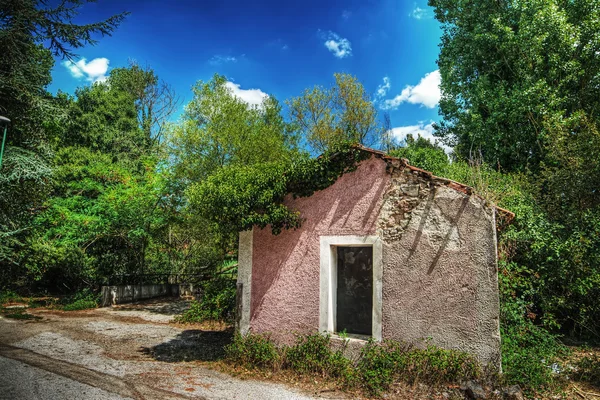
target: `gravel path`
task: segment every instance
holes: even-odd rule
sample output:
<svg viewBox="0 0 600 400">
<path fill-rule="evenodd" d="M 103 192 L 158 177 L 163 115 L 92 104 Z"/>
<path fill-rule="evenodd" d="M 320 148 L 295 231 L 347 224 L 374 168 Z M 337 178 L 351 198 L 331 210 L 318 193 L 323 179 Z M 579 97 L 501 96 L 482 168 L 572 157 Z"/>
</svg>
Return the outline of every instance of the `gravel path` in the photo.
<svg viewBox="0 0 600 400">
<path fill-rule="evenodd" d="M 238 379 L 210 369 L 207 362 L 222 358 L 222 348 L 231 338 L 231 330 L 182 329 L 168 322 L 188 304 L 184 302 L 151 302 L 127 307 L 69 312 L 35 309 L 29 312 L 43 318 L 37 320 L 19 321 L 0 318 L 0 371 L 12 371 L 0 377 L 0 399 L 121 399 L 125 398 L 140 399 L 296 399 L 300 400 L 319 398 L 317 394 L 302 393 L 280 384 Z M 328 398 L 340 398 L 340 394 L 327 393 Z"/>
<path fill-rule="evenodd" d="M 34 367 L 22 362 L 2 357 L 0 359 L 0 399 L 13 400 L 30 400 L 34 399 L 41 400 L 69 399 L 78 400 L 119 400 L 132 399 L 117 395 L 71 379 Z"/>
</svg>

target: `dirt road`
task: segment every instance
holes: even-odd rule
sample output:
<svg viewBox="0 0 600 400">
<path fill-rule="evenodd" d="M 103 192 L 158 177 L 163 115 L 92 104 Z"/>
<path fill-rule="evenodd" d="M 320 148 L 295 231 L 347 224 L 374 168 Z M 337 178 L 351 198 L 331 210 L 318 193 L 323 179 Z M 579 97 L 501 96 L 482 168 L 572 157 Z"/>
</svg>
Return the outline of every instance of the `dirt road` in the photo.
<svg viewBox="0 0 600 400">
<path fill-rule="evenodd" d="M 223 355 L 223 345 L 231 340 L 231 330 L 217 330 L 187 329 L 171 324 L 172 318 L 188 305 L 184 301 L 168 302 L 155 301 L 142 304 L 103 309 L 68 312 L 40 309 L 28 311 L 41 319 L 22 321 L 0 317 L 0 379 L 0 398 L 22 400 L 51 398 L 56 399 L 307 399 L 319 398 L 317 394 L 302 393 L 278 384 L 238 379 L 208 368 L 206 362 L 218 359 Z"/>
</svg>

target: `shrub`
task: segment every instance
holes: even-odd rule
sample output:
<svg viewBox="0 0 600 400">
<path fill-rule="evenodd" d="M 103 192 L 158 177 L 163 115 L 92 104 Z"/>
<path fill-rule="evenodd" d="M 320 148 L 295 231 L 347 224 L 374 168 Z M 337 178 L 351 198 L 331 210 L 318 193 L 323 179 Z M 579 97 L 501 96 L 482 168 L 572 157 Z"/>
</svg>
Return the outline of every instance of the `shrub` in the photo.
<svg viewBox="0 0 600 400">
<path fill-rule="evenodd" d="M 96 300 L 91 300 L 81 299 L 73 302 L 62 307 L 63 311 L 72 311 L 88 309 L 97 308 L 98 304 Z"/>
<path fill-rule="evenodd" d="M 94 308 L 98 307 L 99 299 L 99 294 L 95 294 L 92 290 L 86 288 L 78 292 L 71 296 L 66 297 L 60 302 L 63 304 L 61 308 L 65 311 L 72 311 L 88 309 Z"/>
<path fill-rule="evenodd" d="M 507 384 L 517 384 L 529 394 L 541 390 L 547 390 L 557 386 L 561 386 L 560 376 L 555 373 L 553 366 L 559 366 L 559 357 L 566 354 L 567 349 L 556 340 L 554 336 L 550 334 L 544 329 L 539 327 L 528 321 L 523 321 L 520 325 L 508 324 L 501 327 L 503 368 L 504 378 Z"/>
<path fill-rule="evenodd" d="M 323 376 L 338 377 L 343 375 L 350 365 L 350 361 L 344 357 L 343 350 L 332 350 L 330 343 L 330 336 L 317 333 L 309 335 L 298 335 L 295 345 L 288 348 L 285 354 L 286 358 L 286 364 L 289 368 L 302 373 L 316 373 Z"/>
<path fill-rule="evenodd" d="M 329 335 L 316 333 L 309 335 L 299 335 L 294 346 L 277 348 L 266 336 L 249 334 L 245 336 L 237 335 L 231 345 L 226 347 L 227 361 L 250 368 L 265 368 L 276 369 L 280 367 L 294 371 L 301 375 L 315 375 L 331 378 L 341 386 L 353 389 L 359 389 L 376 396 L 389 389 L 393 382 L 398 380 L 410 383 L 420 381 L 434 385 L 456 383 L 466 380 L 481 378 L 481 369 L 478 364 L 471 356 L 458 351 L 441 349 L 431 345 L 424 349 L 413 348 L 403 343 L 391 341 L 380 343 L 371 340 L 363 348 L 358 362 L 354 363 L 344 355 L 346 347 L 336 350 L 332 348 Z"/>
<path fill-rule="evenodd" d="M 574 380 L 587 382 L 600 388 L 600 357 L 597 355 L 592 355 L 581 358 L 576 364 L 576 369 L 572 376 Z"/>
<path fill-rule="evenodd" d="M 4 291 L 0 291 L 0 305 L 3 304 L 11 302 L 18 302 L 23 300 L 21 296 L 14 292 L 10 290 L 2 290 Z"/>
<path fill-rule="evenodd" d="M 453 383 L 466 380 L 477 379 L 481 377 L 481 368 L 474 358 L 462 352 L 444 349 L 431 345 L 424 349 L 413 348 L 405 344 L 393 341 L 386 341 L 381 344 L 371 340 L 362 350 L 360 359 L 357 365 L 357 374 L 358 378 L 356 382 L 361 388 L 374 395 L 378 395 L 389 388 L 394 381 L 399 380 L 412 384 L 418 381 L 434 385 Z"/>
<path fill-rule="evenodd" d="M 280 358 L 280 354 L 277 348 L 272 341 L 271 342 L 267 336 L 249 334 L 245 335 L 236 334 L 232 343 L 225 347 L 226 356 L 229 361 L 236 364 L 242 365 L 248 368 L 270 368 L 275 369 Z"/>
<path fill-rule="evenodd" d="M 235 281 L 229 277 L 218 277 L 211 280 L 203 282 L 201 286 L 202 292 L 202 298 L 198 301 L 192 301 L 189 309 L 175 319 L 178 323 L 189 323 L 202 322 L 207 320 L 224 321 L 232 321 L 235 307 L 236 285 Z"/>
</svg>

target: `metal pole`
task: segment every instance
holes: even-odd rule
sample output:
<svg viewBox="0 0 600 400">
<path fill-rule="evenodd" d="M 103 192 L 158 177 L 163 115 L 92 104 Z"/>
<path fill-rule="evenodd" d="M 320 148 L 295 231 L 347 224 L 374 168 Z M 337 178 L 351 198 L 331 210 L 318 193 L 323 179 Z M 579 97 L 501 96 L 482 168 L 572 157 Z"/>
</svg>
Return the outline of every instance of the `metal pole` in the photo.
<svg viewBox="0 0 600 400">
<path fill-rule="evenodd" d="M 0 169 L 2 166 L 2 161 L 4 150 L 6 138 L 8 123 L 9 125 L 10 121 L 7 117 L 0 116 L 0 123 L 4 124 L 4 130 L 2 143 L 0 151 Z"/>
</svg>

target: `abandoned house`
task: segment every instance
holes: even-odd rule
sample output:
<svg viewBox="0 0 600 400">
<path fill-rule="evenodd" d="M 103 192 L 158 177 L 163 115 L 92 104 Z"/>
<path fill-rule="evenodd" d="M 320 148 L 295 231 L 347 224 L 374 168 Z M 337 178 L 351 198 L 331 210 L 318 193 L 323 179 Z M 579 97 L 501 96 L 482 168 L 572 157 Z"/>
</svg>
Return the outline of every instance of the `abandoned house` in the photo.
<svg viewBox="0 0 600 400">
<path fill-rule="evenodd" d="M 302 213 L 302 227 L 273 235 L 269 228 L 240 232 L 237 329 L 242 333 L 269 333 L 274 340 L 284 343 L 293 342 L 295 333 L 330 332 L 333 336 L 341 332 L 361 341 L 371 337 L 377 340 L 391 339 L 415 344 L 427 339 L 434 345 L 468 352 L 485 364 L 499 364 L 500 347 L 496 228 L 498 216 L 506 213 L 473 193 L 469 187 L 431 174 L 408 164 L 406 160 L 393 158 L 375 150 L 361 148 L 368 156 L 356 169 L 343 175 L 332 185 L 305 198 L 286 197 L 287 206 Z"/>
</svg>

